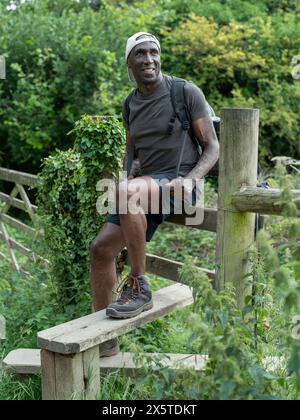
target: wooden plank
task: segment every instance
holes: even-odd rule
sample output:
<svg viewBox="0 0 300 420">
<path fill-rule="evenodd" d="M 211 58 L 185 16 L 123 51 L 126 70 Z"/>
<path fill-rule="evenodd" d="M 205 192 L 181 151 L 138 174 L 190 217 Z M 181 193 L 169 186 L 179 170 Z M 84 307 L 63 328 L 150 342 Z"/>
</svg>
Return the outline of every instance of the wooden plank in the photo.
<svg viewBox="0 0 300 420">
<path fill-rule="evenodd" d="M 23 186 L 19 184 L 16 184 L 18 190 L 24 203 L 26 208 L 26 212 L 29 214 L 31 219 L 33 220 L 34 218 L 34 212 L 33 207 Z"/>
<path fill-rule="evenodd" d="M 200 371 L 204 369 L 208 360 L 207 356 L 188 354 L 179 354 L 169 353 L 165 354 L 153 353 L 145 353 L 138 356 L 145 356 L 146 366 L 153 366 L 157 360 L 161 366 L 170 368 L 175 370 L 188 369 L 192 369 L 196 371 Z M 141 363 L 135 363 L 136 355 L 132 353 L 120 353 L 114 356 L 100 359 L 100 372 L 109 372 L 122 369 L 125 373 L 130 375 L 135 373 L 144 367 Z"/>
<path fill-rule="evenodd" d="M 20 374 L 39 374 L 41 371 L 41 350 L 37 349 L 17 349 L 9 353 L 3 361 L 3 366 L 5 369 L 12 370 Z M 97 368 L 104 373 L 122 369 L 128 374 L 130 374 L 134 371 L 140 370 L 141 366 L 135 362 L 135 354 L 126 352 L 121 352 L 114 356 L 110 357 L 99 358 L 99 356 L 88 351 L 83 353 L 84 357 L 84 376 L 86 377 L 87 367 L 85 366 L 90 365 L 90 360 L 91 358 L 94 364 L 95 357 L 97 362 Z M 151 360 L 158 358 L 163 366 L 167 366 L 173 369 L 190 368 L 200 371 L 204 369 L 208 360 L 207 356 L 187 354 L 178 354 L 168 353 L 164 354 L 154 353 L 145 353 L 144 355 Z M 99 386 L 95 383 L 93 389 L 99 391 Z M 43 350 L 43 352 L 50 353 Z M 91 396 L 95 395 L 93 392 Z"/>
<path fill-rule="evenodd" d="M 19 273 L 20 269 L 14 252 L 11 245 L 10 239 L 7 232 L 5 227 L 3 223 L 0 220 L 0 239 L 1 239 L 6 243 L 10 257 L 13 268 L 15 270 Z"/>
<path fill-rule="evenodd" d="M 11 198 L 15 198 L 18 194 L 18 190 L 16 186 L 15 185 L 12 191 L 11 190 L 10 196 Z M 2 211 L 0 212 L 3 214 L 8 212 L 11 206 L 10 204 L 6 204 L 6 205 Z"/>
<path fill-rule="evenodd" d="M 34 252 L 28 248 L 24 246 L 18 242 L 10 238 L 8 238 L 8 241 L 10 248 L 17 251 L 31 259 L 32 261 L 36 261 L 36 257 L 37 258 Z M 5 240 L 5 236 L 0 230 L 0 239 Z"/>
<path fill-rule="evenodd" d="M 11 263 L 11 260 L 5 255 L 1 252 L 0 253 L 0 259 L 4 260 L 10 263 Z"/>
<path fill-rule="evenodd" d="M 232 202 L 236 208 L 240 211 L 247 212 L 251 212 L 264 214 L 279 215 L 284 215 L 284 206 L 279 203 L 281 196 L 282 191 L 278 189 L 271 188 L 267 189 L 256 187 L 247 186 L 245 187 L 241 187 L 238 191 L 233 194 Z M 300 218 L 300 190 L 292 190 L 291 192 L 295 203 L 299 211 L 298 216 Z"/>
<path fill-rule="evenodd" d="M 195 228 L 212 232 L 216 232 L 217 230 L 217 209 L 206 208 L 204 211 L 204 220 L 202 224 L 189 226 L 187 227 L 194 228 Z M 185 220 L 186 216 L 184 214 L 182 215 L 172 215 L 167 218 L 166 221 L 172 223 L 180 225 L 185 226 Z"/>
<path fill-rule="evenodd" d="M 83 365 L 84 387 L 84 398 L 87 400 L 95 400 L 100 390 L 100 383 L 99 360 L 99 346 L 90 349 L 82 353 Z"/>
<path fill-rule="evenodd" d="M 26 173 L 8 169 L 1 167 L 0 168 L 0 180 L 2 180 L 32 187 L 36 187 L 38 177 L 34 175 Z"/>
<path fill-rule="evenodd" d="M 9 205 L 10 206 L 17 208 L 26 212 L 27 212 L 26 206 L 25 205 L 23 201 L 12 197 L 8 195 L 1 192 L 0 193 L 0 201 L 1 201 Z M 33 205 L 32 204 L 32 208 L 35 213 L 37 211 L 37 207 Z"/>
<path fill-rule="evenodd" d="M 84 394 L 84 382 L 83 367 L 82 354 L 76 354 L 64 355 L 55 353 L 55 369 L 56 391 L 56 400 L 62 400 L 79 399 L 83 398 Z"/>
<path fill-rule="evenodd" d="M 218 211 L 217 244 L 216 282 L 218 291 L 224 287 L 226 282 L 232 282 L 236 291 L 237 302 L 241 308 L 244 304 L 244 297 L 247 293 L 245 285 L 249 279 L 245 276 L 251 272 L 249 258 L 249 252 L 255 241 L 255 214 L 243 213 L 236 210 L 232 203 L 232 195 L 242 185 L 257 185 L 259 114 L 259 109 L 232 109 L 226 108 L 221 111 L 221 128 L 219 172 Z"/>
<path fill-rule="evenodd" d="M 17 373 L 22 374 L 37 374 L 41 372 L 41 350 L 37 349 L 17 349 L 12 351 L 7 355 L 3 361 L 3 367 L 9 370 L 11 369 Z M 48 353 L 47 351 L 44 352 Z"/>
<path fill-rule="evenodd" d="M 189 305 L 193 302 L 192 292 L 190 288 L 184 285 L 177 283 L 153 293 L 154 307 L 150 310 L 144 312 L 138 316 L 130 319 L 115 319 L 107 317 L 104 310 L 52 328 L 38 333 L 38 343 L 40 347 L 55 352 L 63 354 L 79 353 L 100 344 L 101 343 L 124 334 L 140 326 L 157 319 L 170 313 L 176 309 Z"/>
<path fill-rule="evenodd" d="M 2 368 L 15 372 L 21 375 L 24 374 L 28 375 L 41 373 L 41 353 L 50 353 L 45 350 L 33 349 L 18 349 L 10 352 L 2 362 Z M 196 371 L 203 371 L 208 361 L 208 356 L 203 355 L 181 354 L 168 353 L 164 354 L 154 353 L 145 353 L 144 355 L 151 360 L 159 358 L 161 364 L 175 370 L 186 369 L 193 369 Z M 126 374 L 130 375 L 138 373 L 141 367 L 140 365 L 135 363 L 135 353 L 123 352 L 111 357 L 99 358 L 98 367 L 102 373 L 109 373 L 113 371 L 122 370 Z M 285 370 L 286 360 L 282 357 L 266 356 L 263 361 L 263 365 L 267 371 Z"/>
<path fill-rule="evenodd" d="M 0 212 L 0 221 L 23 232 L 27 235 L 33 238 L 34 237 L 36 236 L 37 232 L 36 230 L 12 217 L 5 214 L 1 214 Z"/>
<path fill-rule="evenodd" d="M 42 350 L 40 353 L 40 367 L 42 375 L 42 400 L 56 400 L 56 384 L 55 361 L 55 354 L 46 350 Z M 30 356 L 29 352 L 27 352 L 26 358 L 27 360 Z M 32 360 L 37 355 L 31 354 Z M 31 363 L 36 365 L 36 358 Z"/>
<path fill-rule="evenodd" d="M 154 274 L 177 282 L 181 282 L 178 272 L 179 269 L 183 267 L 184 263 L 178 262 L 154 255 L 150 254 L 146 254 L 146 271 Z M 214 280 L 215 276 L 215 271 L 203 268 L 197 268 L 201 271 L 206 273 L 210 279 Z"/>
</svg>

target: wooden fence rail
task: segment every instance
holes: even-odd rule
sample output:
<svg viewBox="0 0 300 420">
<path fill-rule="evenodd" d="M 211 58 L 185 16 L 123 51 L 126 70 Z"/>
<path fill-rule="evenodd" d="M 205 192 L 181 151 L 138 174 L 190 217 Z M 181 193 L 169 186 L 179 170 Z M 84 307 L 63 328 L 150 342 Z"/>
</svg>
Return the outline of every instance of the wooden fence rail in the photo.
<svg viewBox="0 0 300 420">
<path fill-rule="evenodd" d="M 28 186 L 35 189 L 38 180 L 37 176 L 0 167 L 0 180 L 16 184 L 15 185 L 10 195 L 0 192 L 0 202 L 4 202 L 5 206 L 0 212 L 0 242 L 5 243 L 8 249 L 9 257 L 0 252 L 0 258 L 11 262 L 13 269 L 19 272 L 23 271 L 18 261 L 15 251 L 30 259 L 32 261 L 36 261 L 37 257 L 34 252 L 14 239 L 10 237 L 5 226 L 9 226 L 21 231 L 30 238 L 35 239 L 39 233 L 35 229 L 7 214 L 10 208 L 16 208 L 28 213 L 33 222 L 37 207 L 31 203 L 23 186 Z M 147 254 L 147 270 L 149 272 L 174 281 L 179 281 L 178 269 L 182 267 L 182 263 L 174 261 L 154 255 Z M 212 232 L 217 232 L 217 210 L 208 208 L 204 212 L 204 218 L 203 223 L 191 227 Z M 186 215 L 173 215 L 168 218 L 168 222 L 184 226 Z M 215 274 L 213 270 L 202 268 L 201 270 L 206 273 L 213 280 Z M 19 194 L 21 198 L 16 198 Z"/>
<path fill-rule="evenodd" d="M 25 190 L 24 185 L 35 188 L 37 184 L 37 176 L 29 174 L 6 169 L 0 167 L 0 180 L 16 183 L 10 195 L 0 192 L 0 202 L 4 202 L 5 206 L 0 212 L 0 240 L 6 244 L 9 250 L 9 258 L 0 251 L 0 258 L 11 262 L 13 268 L 17 271 L 23 271 L 18 263 L 15 251 L 27 257 L 32 261 L 35 261 L 37 257 L 34 252 L 8 235 L 7 230 L 5 226 L 10 226 L 24 233 L 30 238 L 35 239 L 38 234 L 37 230 L 9 215 L 7 213 L 11 207 L 21 210 L 28 213 L 32 220 L 34 220 L 34 215 L 37 211 L 37 207 L 31 203 Z M 232 213 L 234 207 L 240 215 L 245 212 L 249 212 L 264 214 L 283 215 L 284 211 L 283 205 L 280 202 L 281 191 L 278 189 L 267 189 L 256 187 L 243 186 L 237 191 L 233 192 L 231 201 L 232 211 L 228 209 L 228 213 Z M 179 281 L 178 269 L 182 267 L 182 263 L 174 261 L 154 255 L 147 254 L 147 271 L 175 281 Z M 206 208 L 204 212 L 204 219 L 202 224 L 190 226 L 190 227 L 217 233 L 218 210 L 213 208 Z M 171 215 L 166 221 L 179 225 L 185 226 L 185 221 L 186 215 Z M 300 191 L 294 189 L 293 194 L 296 205 L 300 210 Z M 201 268 L 213 281 L 215 280 L 215 271 L 203 268 Z M 24 182 L 23 186 L 16 182 Z M 217 283 L 217 289 L 222 287 Z M 19 194 L 21 199 L 15 197 Z"/>
<path fill-rule="evenodd" d="M 17 184 L 33 187 L 36 187 L 37 180 L 37 176 L 35 175 L 30 174 L 12 170 L 0 167 L 0 180 L 11 182 Z"/>
<path fill-rule="evenodd" d="M 233 194 L 232 204 L 240 211 L 243 212 L 252 212 L 264 214 L 279 215 L 284 215 L 284 206 L 281 202 L 281 193 L 280 189 L 264 189 L 256 187 L 243 187 L 238 191 Z M 300 213 L 300 190 L 292 190 L 292 200 L 295 203 Z"/>
<path fill-rule="evenodd" d="M 0 258 L 10 262 L 14 270 L 18 272 L 25 272 L 20 261 L 21 259 L 17 253 L 22 255 L 24 261 L 24 256 L 31 261 L 36 261 L 36 254 L 26 246 L 20 243 L 15 239 L 11 237 L 7 228 L 9 226 L 14 228 L 24 233 L 33 240 L 38 237 L 39 233 L 34 227 L 29 226 L 8 214 L 12 208 L 16 208 L 27 213 L 32 222 L 33 226 L 35 222 L 35 215 L 37 207 L 31 203 L 26 190 L 25 187 L 35 188 L 37 184 L 37 176 L 4 168 L 0 168 L 0 180 L 14 184 L 12 191 L 9 195 L 2 192 L 0 192 L 0 204 L 2 203 L 0 210 L 0 242 L 5 243 L 8 252 L 8 256 L 1 252 L 0 253 Z"/>
</svg>

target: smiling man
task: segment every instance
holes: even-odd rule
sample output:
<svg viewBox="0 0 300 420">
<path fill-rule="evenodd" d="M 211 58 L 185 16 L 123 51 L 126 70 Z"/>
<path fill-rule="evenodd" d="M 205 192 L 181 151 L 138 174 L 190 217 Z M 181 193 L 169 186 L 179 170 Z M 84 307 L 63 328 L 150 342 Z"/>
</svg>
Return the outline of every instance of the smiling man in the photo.
<svg viewBox="0 0 300 420">
<path fill-rule="evenodd" d="M 182 140 L 182 128 L 178 116 L 174 115 L 174 111 L 171 100 L 171 89 L 173 77 L 161 73 L 161 50 L 159 41 L 151 34 L 140 32 L 128 38 L 125 55 L 129 77 L 137 86 L 123 104 L 123 119 L 126 130 L 127 156 L 134 152 L 133 164 L 129 165 L 130 173 L 127 182 L 120 182 L 120 191 L 126 192 L 128 203 L 134 191 L 139 190 L 139 195 L 144 198 L 148 205 L 147 209 L 143 207 L 141 198 L 140 203 L 141 211 L 137 214 L 117 212 L 108 216 L 107 220 L 91 247 L 91 284 L 94 307 L 96 311 L 106 308 L 107 315 L 116 318 L 125 318 L 137 316 L 143 311 L 151 309 L 153 305 L 149 282 L 149 278 L 145 275 L 146 253 L 146 241 L 150 241 L 158 225 L 164 221 L 168 215 L 161 211 L 156 214 L 148 212 L 153 201 L 161 200 L 161 187 L 157 181 L 164 179 L 169 182 L 164 186 L 174 192 L 177 188 L 188 189 L 185 180 L 201 180 L 217 162 L 219 153 L 219 145 L 213 125 L 209 107 L 201 90 L 191 82 L 185 82 L 184 95 L 191 121 L 193 135 L 188 131 L 182 154 L 181 163 L 178 170 L 178 153 Z M 112 303 L 112 290 L 117 280 L 115 258 L 126 245 L 131 267 L 131 271 L 117 301 Z M 102 344 L 101 356 L 115 354 L 118 350 L 116 339 Z M 192 136 L 200 142 L 203 151 L 200 158 Z M 120 194 L 117 198 L 117 208 L 120 208 Z M 172 122 L 172 130 L 168 130 Z M 171 193 L 171 209 L 173 201 Z M 192 194 L 192 188 L 187 192 Z"/>
</svg>

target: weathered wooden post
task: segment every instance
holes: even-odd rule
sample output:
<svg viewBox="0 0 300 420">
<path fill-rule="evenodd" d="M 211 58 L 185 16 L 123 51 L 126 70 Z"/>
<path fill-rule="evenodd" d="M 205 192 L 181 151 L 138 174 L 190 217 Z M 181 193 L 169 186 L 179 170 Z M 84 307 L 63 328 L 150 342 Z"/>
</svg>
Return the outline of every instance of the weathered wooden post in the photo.
<svg viewBox="0 0 300 420">
<path fill-rule="evenodd" d="M 257 182 L 258 150 L 259 109 L 252 109 L 224 108 L 221 112 L 221 131 L 219 169 L 218 215 L 217 238 L 216 285 L 218 290 L 222 289 L 226 282 L 232 282 L 236 289 L 237 300 L 240 307 L 244 305 L 245 287 L 245 275 L 249 273 L 249 262 L 248 253 L 255 239 L 255 215 L 247 212 L 239 212 L 232 203 L 234 193 L 243 185 L 256 186 Z"/>
<path fill-rule="evenodd" d="M 81 399 L 94 400 L 100 389 L 99 354 L 99 346 L 96 346 L 84 352 L 73 354 L 61 354 L 52 352 L 42 349 L 41 354 L 42 378 L 42 396 L 43 400 L 60 400 Z"/>
</svg>

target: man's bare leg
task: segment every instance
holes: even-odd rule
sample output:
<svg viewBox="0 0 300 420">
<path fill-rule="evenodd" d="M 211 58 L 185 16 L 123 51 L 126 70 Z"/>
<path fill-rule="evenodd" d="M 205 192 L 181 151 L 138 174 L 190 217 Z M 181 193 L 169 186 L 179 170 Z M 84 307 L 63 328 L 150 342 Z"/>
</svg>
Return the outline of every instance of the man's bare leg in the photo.
<svg viewBox="0 0 300 420">
<path fill-rule="evenodd" d="M 112 291 L 114 286 L 117 281 L 117 277 L 115 259 L 125 246 L 124 238 L 120 226 L 110 223 L 105 223 L 98 235 L 91 245 L 91 256 L 90 279 L 94 310 L 99 311 L 107 307 L 112 301 Z"/>
<path fill-rule="evenodd" d="M 120 214 L 121 228 L 126 245 L 131 268 L 131 273 L 135 275 L 145 275 L 146 255 L 146 240 L 147 220 L 144 211 L 151 210 L 151 199 L 159 199 L 159 188 L 155 181 L 149 176 L 136 178 L 128 183 L 133 182 L 137 185 L 139 184 L 139 179 L 143 180 L 141 187 L 140 194 L 144 196 L 145 200 L 148 204 L 148 208 L 145 209 L 141 208 L 142 213 L 138 214 Z M 132 192 L 128 192 L 128 201 L 132 196 Z M 141 200 L 141 204 L 143 204 L 143 200 Z"/>
<path fill-rule="evenodd" d="M 117 206 L 119 209 L 121 228 L 127 249 L 131 267 L 131 272 L 128 277 L 127 281 L 118 300 L 107 307 L 106 312 L 107 316 L 122 319 L 138 316 L 141 312 L 149 310 L 153 308 L 153 302 L 152 293 L 149 287 L 149 280 L 145 275 L 145 258 L 147 221 L 145 213 L 151 205 L 151 198 L 155 198 L 155 192 L 158 200 L 159 196 L 159 187 L 155 181 L 150 177 L 142 177 L 132 180 L 128 186 L 128 192 L 126 181 L 120 184 L 120 193 L 117 198 Z M 132 203 L 139 200 L 140 201 L 135 203 L 136 209 L 131 208 Z M 122 214 L 126 207 L 128 212 L 127 214 Z M 137 210 L 142 210 L 137 214 L 133 214 Z M 133 184 L 136 188 L 132 189 Z M 122 195 L 125 191 L 126 195 Z"/>
<path fill-rule="evenodd" d="M 141 275 L 145 274 L 146 256 L 146 238 L 147 222 L 145 214 L 140 214 L 134 215 L 128 214 L 126 215 L 120 215 L 121 229 L 125 240 L 128 253 L 128 256 L 131 268 L 131 273 L 135 275 Z"/>
</svg>

